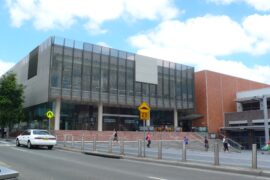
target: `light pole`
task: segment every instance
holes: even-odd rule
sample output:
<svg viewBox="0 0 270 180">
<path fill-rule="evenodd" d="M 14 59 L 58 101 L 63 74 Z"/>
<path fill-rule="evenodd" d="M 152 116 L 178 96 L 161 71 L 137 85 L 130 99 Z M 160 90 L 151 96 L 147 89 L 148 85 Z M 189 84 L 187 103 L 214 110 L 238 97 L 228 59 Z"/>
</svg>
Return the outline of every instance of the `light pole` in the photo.
<svg viewBox="0 0 270 180">
<path fill-rule="evenodd" d="M 265 143 L 267 144 L 269 141 L 269 132 L 268 119 L 268 115 L 267 102 L 267 98 L 264 94 L 263 99 L 263 106 L 264 118 L 265 134 Z"/>
</svg>

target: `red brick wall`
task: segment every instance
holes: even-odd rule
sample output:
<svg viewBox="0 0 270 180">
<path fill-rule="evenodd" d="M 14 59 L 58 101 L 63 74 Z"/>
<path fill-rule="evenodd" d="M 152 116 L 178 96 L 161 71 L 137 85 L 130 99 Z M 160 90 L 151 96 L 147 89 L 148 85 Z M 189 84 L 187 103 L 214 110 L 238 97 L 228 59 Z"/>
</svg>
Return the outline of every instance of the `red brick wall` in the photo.
<svg viewBox="0 0 270 180">
<path fill-rule="evenodd" d="M 204 123 L 208 128 L 209 133 L 214 133 L 218 132 L 220 128 L 224 126 L 224 112 L 236 112 L 236 105 L 235 101 L 237 92 L 267 87 L 269 87 L 269 85 L 231 76 L 210 71 L 200 71 L 195 73 L 195 82 L 196 112 L 203 115 L 204 117 L 200 119 L 193 122 L 193 126 L 204 126 Z"/>
</svg>

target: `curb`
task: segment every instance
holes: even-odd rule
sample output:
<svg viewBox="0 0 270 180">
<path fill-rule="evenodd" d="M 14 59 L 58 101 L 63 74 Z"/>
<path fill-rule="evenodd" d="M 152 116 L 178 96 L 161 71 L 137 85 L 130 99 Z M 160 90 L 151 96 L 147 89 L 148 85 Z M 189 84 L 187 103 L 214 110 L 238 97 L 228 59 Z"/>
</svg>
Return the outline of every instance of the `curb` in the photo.
<svg viewBox="0 0 270 180">
<path fill-rule="evenodd" d="M 82 151 L 74 148 L 60 147 L 55 147 L 55 148 L 74 152 L 78 152 L 89 155 L 104 157 L 118 159 L 126 159 L 138 161 L 149 162 L 176 166 L 187 167 L 197 169 L 214 170 L 212 171 L 226 172 L 238 174 L 249 175 L 264 177 L 270 177 L 270 171 L 268 170 L 256 169 L 240 167 L 225 166 L 209 165 L 191 162 L 175 161 L 165 160 L 146 158 L 140 157 L 136 157 L 120 155 L 103 152 L 92 151 L 80 152 Z"/>
<path fill-rule="evenodd" d="M 17 180 L 18 175 L 19 177 L 19 172 L 3 167 L 0 167 L 0 180 L 10 179 Z"/>
</svg>

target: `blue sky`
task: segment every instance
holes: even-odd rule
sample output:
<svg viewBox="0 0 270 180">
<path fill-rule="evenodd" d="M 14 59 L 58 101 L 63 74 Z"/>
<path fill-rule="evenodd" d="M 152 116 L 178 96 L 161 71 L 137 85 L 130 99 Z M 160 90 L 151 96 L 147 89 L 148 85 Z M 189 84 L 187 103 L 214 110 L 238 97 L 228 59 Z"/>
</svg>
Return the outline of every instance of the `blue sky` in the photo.
<svg viewBox="0 0 270 180">
<path fill-rule="evenodd" d="M 162 0 L 87 0 L 68 0 L 2 0 L 0 6 L 0 20 L 1 24 L 0 31 L 0 75 L 5 72 L 34 48 L 50 36 L 54 35 L 76 40 L 103 45 L 127 51 L 194 66 L 196 71 L 209 70 L 270 84 L 270 66 L 269 62 L 270 48 L 270 0 Z"/>
</svg>

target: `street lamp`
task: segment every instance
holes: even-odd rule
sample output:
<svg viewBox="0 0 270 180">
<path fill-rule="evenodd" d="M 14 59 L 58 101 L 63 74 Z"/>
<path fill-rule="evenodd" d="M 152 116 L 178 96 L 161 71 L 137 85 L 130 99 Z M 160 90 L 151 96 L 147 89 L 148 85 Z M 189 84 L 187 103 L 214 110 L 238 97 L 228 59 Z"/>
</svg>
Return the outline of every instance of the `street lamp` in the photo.
<svg viewBox="0 0 270 180">
<path fill-rule="evenodd" d="M 269 141 L 269 132 L 268 119 L 268 115 L 267 102 L 267 98 L 264 94 L 263 97 L 263 106 L 264 118 L 265 134 L 265 139 L 266 145 Z"/>
</svg>

